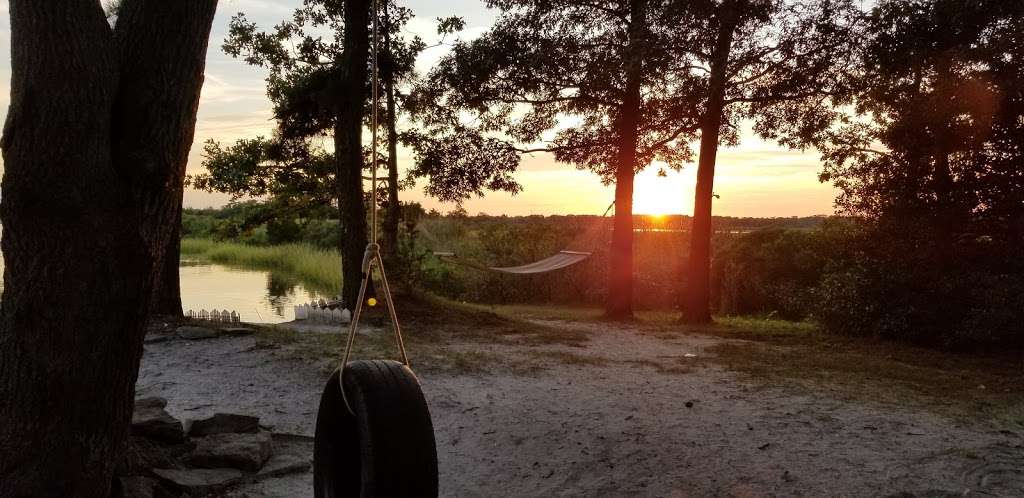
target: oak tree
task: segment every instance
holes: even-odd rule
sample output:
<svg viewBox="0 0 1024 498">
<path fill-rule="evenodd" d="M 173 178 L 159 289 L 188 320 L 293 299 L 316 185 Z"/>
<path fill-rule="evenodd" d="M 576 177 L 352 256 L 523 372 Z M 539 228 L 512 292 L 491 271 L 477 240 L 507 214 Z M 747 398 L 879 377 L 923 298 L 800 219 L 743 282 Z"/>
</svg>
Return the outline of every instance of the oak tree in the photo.
<svg viewBox="0 0 1024 498">
<path fill-rule="evenodd" d="M 217 0 L 176 1 L 126 0 L 121 3 L 113 29 L 97 0 L 42 2 L 31 0 L 10 0 L 12 64 L 11 102 L 3 134 L 4 173 L 0 219 L 3 225 L 4 287 L 0 316 L 0 496 L 66 496 L 108 498 L 114 469 L 126 442 L 154 277 L 162 267 L 166 248 L 180 214 L 181 184 L 193 135 L 207 44 Z"/>
</svg>

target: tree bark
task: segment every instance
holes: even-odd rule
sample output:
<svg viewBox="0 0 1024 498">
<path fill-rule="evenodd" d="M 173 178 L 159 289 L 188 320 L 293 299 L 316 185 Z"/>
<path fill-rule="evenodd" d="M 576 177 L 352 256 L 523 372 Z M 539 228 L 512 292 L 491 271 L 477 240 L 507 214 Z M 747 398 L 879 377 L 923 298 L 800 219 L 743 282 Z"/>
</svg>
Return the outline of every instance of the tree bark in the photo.
<svg viewBox="0 0 1024 498">
<path fill-rule="evenodd" d="M 394 260 L 398 253 L 398 232 L 401 210 L 399 199 L 397 152 L 397 143 L 398 139 L 396 123 L 395 80 L 394 62 L 392 58 L 390 30 L 390 20 L 387 7 L 389 2 L 384 2 L 384 40 L 385 54 L 382 74 L 385 88 L 386 108 L 386 119 L 388 150 L 387 208 L 382 226 L 382 248 L 384 257 L 390 260 Z"/>
<path fill-rule="evenodd" d="M 155 274 L 153 294 L 149 316 L 183 317 L 183 311 L 181 299 L 179 266 L 180 258 L 181 208 L 178 209 L 179 216 L 176 221 L 172 222 L 174 230 L 168 239 L 161 267 Z"/>
<path fill-rule="evenodd" d="M 166 199 L 191 142 L 206 45 L 216 1 L 174 2 L 131 0 L 124 2 L 115 34 L 95 0 L 52 2 L 11 0 L 12 78 L 11 103 L 2 143 L 5 166 L 0 217 L 4 230 L 1 244 L 5 258 L 4 291 L 0 312 L 0 496 L 108 497 L 114 468 L 126 440 L 155 268 L 160 265 L 166 242 Z"/>
<path fill-rule="evenodd" d="M 605 315 L 611 319 L 627 319 L 633 317 L 633 205 L 634 178 L 637 167 L 637 147 L 641 105 L 641 90 L 643 48 L 646 26 L 646 0 L 632 0 L 630 8 L 629 44 L 626 50 L 626 81 L 625 94 L 616 124 L 618 137 L 618 145 L 613 232 L 609 258 L 609 276 Z"/>
<path fill-rule="evenodd" d="M 343 53 L 340 64 L 341 90 L 334 131 L 336 176 L 336 192 L 342 231 L 341 245 L 343 282 L 342 301 L 347 309 L 354 309 L 362 276 L 362 260 L 368 241 L 366 215 L 362 184 L 363 160 L 362 151 L 362 129 L 367 90 L 367 75 L 369 0 L 345 0 L 345 30 L 343 44 Z"/>
<path fill-rule="evenodd" d="M 119 9 L 115 35 L 121 63 L 121 88 L 115 111 L 115 162 L 128 176 L 141 195 L 142 232 L 154 261 L 159 262 L 154 273 L 154 306 L 150 314 L 182 315 L 178 272 L 181 220 L 185 170 L 194 135 L 196 116 L 203 81 L 208 35 L 218 1 L 174 2 L 142 1 L 124 1 Z M 178 19 L 180 24 L 168 23 L 166 19 Z"/>
<path fill-rule="evenodd" d="M 688 323 L 710 323 L 712 319 L 710 311 L 710 282 L 713 187 L 716 162 L 728 75 L 728 65 L 733 36 L 742 2 L 729 2 L 720 7 L 722 13 L 716 39 L 716 44 L 712 52 L 707 106 L 701 122 L 701 136 L 688 267 L 688 279 L 682 319 Z"/>
</svg>

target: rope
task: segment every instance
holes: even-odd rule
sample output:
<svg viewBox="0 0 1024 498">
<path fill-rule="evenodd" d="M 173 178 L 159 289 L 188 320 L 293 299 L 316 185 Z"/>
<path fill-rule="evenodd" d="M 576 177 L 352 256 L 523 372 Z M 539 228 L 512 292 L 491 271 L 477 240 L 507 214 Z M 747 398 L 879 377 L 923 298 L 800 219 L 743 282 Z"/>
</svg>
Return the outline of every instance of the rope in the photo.
<svg viewBox="0 0 1024 498">
<path fill-rule="evenodd" d="M 372 132 L 371 147 L 371 236 L 365 251 L 362 263 L 362 280 L 349 326 L 346 344 L 340 368 L 339 385 L 343 382 L 345 369 L 349 361 L 359 323 L 368 285 L 374 269 L 378 270 L 385 301 L 392 324 L 396 344 L 402 363 L 408 367 L 410 364 L 402 336 L 392 294 L 383 265 L 378 243 L 377 217 L 378 213 L 377 200 L 378 180 L 377 176 L 378 154 L 378 143 L 379 75 L 378 52 L 379 37 L 378 30 L 378 0 L 371 0 L 372 35 L 371 56 L 372 77 L 371 98 L 372 102 L 371 123 Z M 354 413 L 342 387 L 342 397 L 350 413 Z"/>
<path fill-rule="evenodd" d="M 377 194 L 378 186 L 377 177 L 378 153 L 378 115 L 379 101 L 378 88 L 379 84 L 378 67 L 378 0 L 372 0 L 372 44 L 371 48 L 372 54 L 372 115 L 371 123 L 372 129 L 371 152 L 371 179 L 371 243 L 376 245 L 378 241 L 377 232 Z"/>
</svg>

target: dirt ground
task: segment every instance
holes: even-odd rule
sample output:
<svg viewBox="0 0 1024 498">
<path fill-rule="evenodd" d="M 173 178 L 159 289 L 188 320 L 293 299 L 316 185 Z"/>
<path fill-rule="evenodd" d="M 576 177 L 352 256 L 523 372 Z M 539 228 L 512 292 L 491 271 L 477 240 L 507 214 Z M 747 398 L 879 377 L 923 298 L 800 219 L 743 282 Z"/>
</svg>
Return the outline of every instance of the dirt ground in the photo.
<svg viewBox="0 0 1024 498">
<path fill-rule="evenodd" d="M 690 333 L 651 333 L 631 325 L 532 319 L 535 324 L 583 338 L 575 341 L 533 341 L 510 336 L 495 342 L 450 340 L 430 348 L 409 346 L 431 409 L 436 435 L 442 496 L 465 497 L 643 496 L 666 497 L 713 496 L 1024 496 L 1024 430 L 987 417 L 952 414 L 920 401 L 901 400 L 900 390 L 878 381 L 867 394 L 851 395 L 839 382 L 766 382 L 717 359 L 726 345 L 744 345 L 748 341 Z M 310 348 L 328 349 L 317 331 L 307 330 L 285 342 L 276 333 L 193 341 L 177 339 L 147 344 L 138 384 L 139 394 L 164 396 L 171 414 L 187 420 L 225 411 L 258 415 L 276 431 L 312 435 L 319 395 L 328 375 L 333 349 L 310 355 Z M 232 492 L 231 496 L 311 496 L 312 475 L 307 474 L 268 481 Z M 370 328 L 366 334 L 387 336 L 385 331 Z"/>
</svg>

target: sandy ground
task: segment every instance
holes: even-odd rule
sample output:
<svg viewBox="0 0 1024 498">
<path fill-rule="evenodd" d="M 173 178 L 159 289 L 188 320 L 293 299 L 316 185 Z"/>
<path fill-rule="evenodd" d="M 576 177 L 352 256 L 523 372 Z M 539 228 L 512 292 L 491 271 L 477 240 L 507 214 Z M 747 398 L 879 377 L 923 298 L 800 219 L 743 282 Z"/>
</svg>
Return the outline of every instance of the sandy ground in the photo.
<svg viewBox="0 0 1024 498">
<path fill-rule="evenodd" d="M 736 374 L 700 360 L 709 346 L 724 339 L 693 335 L 658 338 L 625 327 L 551 322 L 554 326 L 587 328 L 590 334 L 585 346 L 485 346 L 489 351 L 544 367 L 526 372 L 498 367 L 483 373 L 420 373 L 435 425 L 442 496 L 475 497 L 518 496 L 541 497 L 568 496 L 1024 496 L 1024 435 L 980 423 L 964 423 L 918 408 L 843 399 L 826 386 L 816 389 L 754 386 Z M 322 367 L 287 358 L 280 350 L 260 347 L 254 337 L 227 337 L 195 342 L 179 340 L 147 344 L 138 386 L 141 395 L 166 396 L 170 413 L 185 420 L 225 411 L 258 415 L 276 431 L 312 435 L 320 390 L 327 374 Z M 232 496 L 311 496 L 312 475 L 306 474 L 266 482 L 233 492 Z M 478 343 L 454 349 L 482 347 Z"/>
</svg>

